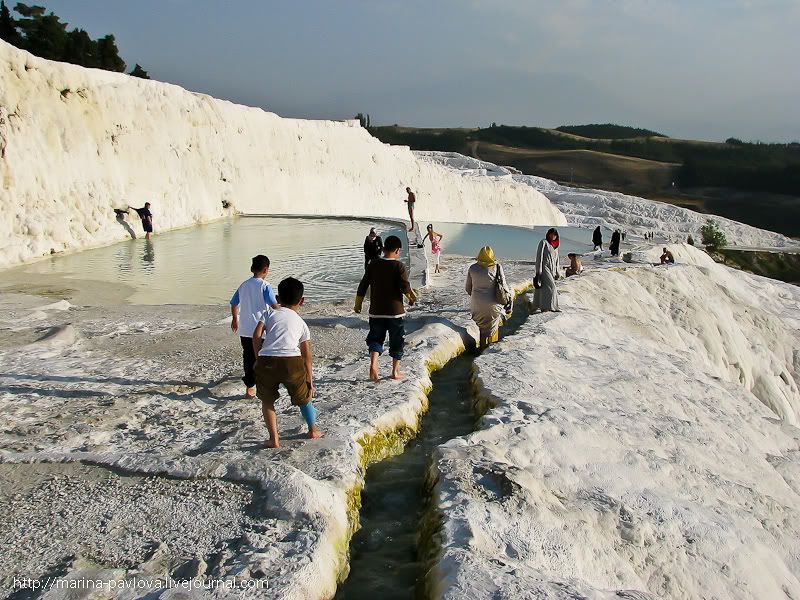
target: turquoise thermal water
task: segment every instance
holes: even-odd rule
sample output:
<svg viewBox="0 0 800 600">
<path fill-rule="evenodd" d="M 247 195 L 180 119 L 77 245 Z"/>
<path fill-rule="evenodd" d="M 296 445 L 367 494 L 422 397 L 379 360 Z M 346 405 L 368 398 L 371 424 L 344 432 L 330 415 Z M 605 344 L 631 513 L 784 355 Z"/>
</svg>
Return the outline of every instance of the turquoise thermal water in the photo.
<svg viewBox="0 0 800 600">
<path fill-rule="evenodd" d="M 383 237 L 398 235 L 404 243 L 403 259 L 407 261 L 406 234 L 401 223 L 352 219 L 295 217 L 241 217 L 199 226 L 156 234 L 149 241 L 140 237 L 104 247 L 63 255 L 55 255 L 37 262 L 4 271 L 0 280 L 4 286 L 23 291 L 31 285 L 72 291 L 63 295 L 78 304 L 99 305 L 126 302 L 133 304 L 226 304 L 238 285 L 249 276 L 250 259 L 257 254 L 266 254 L 272 260 L 268 280 L 275 286 L 284 277 L 295 276 L 305 283 L 307 303 L 350 301 L 363 273 L 363 241 L 373 225 Z M 443 234 L 444 260 L 450 255 L 474 256 L 482 245 L 492 245 L 499 259 L 533 260 L 537 245 L 547 228 L 539 227 L 531 229 L 508 226 L 435 223 L 435 230 Z M 590 251 L 591 230 L 561 227 L 561 254 Z"/>
</svg>

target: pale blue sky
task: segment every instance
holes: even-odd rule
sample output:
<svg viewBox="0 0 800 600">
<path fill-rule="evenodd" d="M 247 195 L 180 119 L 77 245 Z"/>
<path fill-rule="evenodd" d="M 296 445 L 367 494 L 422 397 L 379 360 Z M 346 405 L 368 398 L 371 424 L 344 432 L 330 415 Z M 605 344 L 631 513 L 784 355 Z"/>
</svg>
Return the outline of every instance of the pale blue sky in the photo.
<svg viewBox="0 0 800 600">
<path fill-rule="evenodd" d="M 284 116 L 316 118 L 346 118 L 360 111 L 370 113 L 373 123 L 424 126 L 485 126 L 492 122 L 548 126 L 570 123 L 613 122 L 655 129 L 672 136 L 720 140 L 732 136 L 773 141 L 800 140 L 800 0 L 373 0 L 225 0 L 42 0 L 28 4 L 43 4 L 73 26 L 85 28 L 92 36 L 115 33 L 121 54 L 131 67 L 137 61 L 156 78 L 241 103 L 260 106 Z"/>
</svg>

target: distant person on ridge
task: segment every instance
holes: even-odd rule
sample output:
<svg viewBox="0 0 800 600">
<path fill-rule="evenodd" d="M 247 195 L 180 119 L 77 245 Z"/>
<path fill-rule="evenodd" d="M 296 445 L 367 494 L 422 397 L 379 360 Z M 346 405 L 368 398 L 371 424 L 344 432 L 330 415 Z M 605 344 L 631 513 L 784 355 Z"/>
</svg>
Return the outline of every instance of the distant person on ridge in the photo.
<svg viewBox="0 0 800 600">
<path fill-rule="evenodd" d="M 354 308 L 355 313 L 360 313 L 366 292 L 370 288 L 369 329 L 366 341 L 370 357 L 369 376 L 374 382 L 378 382 L 378 358 L 383 352 L 387 331 L 389 336 L 389 353 L 393 360 L 392 379 L 398 380 L 404 378 L 399 368 L 404 351 L 404 322 L 405 310 L 403 300 L 403 294 L 407 297 L 410 305 L 414 304 L 417 297 L 409 282 L 406 266 L 399 259 L 402 242 L 397 236 L 391 235 L 385 240 L 383 257 L 370 262 L 358 287 Z"/>
<path fill-rule="evenodd" d="M 375 228 L 371 228 L 369 233 L 364 242 L 365 266 L 365 273 L 369 263 L 373 260 L 379 258 L 383 250 L 383 243 L 381 237 L 377 235 Z"/>
<path fill-rule="evenodd" d="M 440 243 L 444 236 L 434 231 L 432 223 L 427 226 L 427 232 L 422 242 L 429 238 L 431 242 L 431 253 L 435 268 L 434 273 L 440 273 L 440 260 L 442 248 Z"/>
<path fill-rule="evenodd" d="M 660 258 L 661 264 L 674 264 L 675 262 L 674 255 L 665 247 L 663 249 L 663 253 Z"/>
<path fill-rule="evenodd" d="M 544 239 L 540 241 L 537 251 L 534 284 L 533 310 L 560 312 L 555 281 L 559 278 L 559 259 L 558 248 L 560 241 L 558 231 L 554 228 L 550 228 Z"/>
<path fill-rule="evenodd" d="M 609 245 L 609 249 L 612 256 L 619 256 L 619 251 L 621 236 L 619 230 L 615 230 L 611 238 Z"/>
<path fill-rule="evenodd" d="M 278 308 L 277 300 L 272 287 L 266 280 L 269 270 L 270 263 L 269 258 L 263 255 L 258 255 L 252 258 L 251 267 L 252 277 L 242 283 L 236 291 L 230 301 L 232 319 L 231 328 L 234 333 L 238 333 L 242 347 L 244 375 L 242 379 L 246 387 L 246 396 L 251 398 L 256 396 L 256 382 L 255 371 L 256 355 L 254 349 L 252 336 L 259 322 L 265 313 L 271 308 Z"/>
<path fill-rule="evenodd" d="M 407 203 L 411 226 L 408 231 L 410 232 L 414 230 L 415 223 L 414 222 L 414 210 L 416 199 L 416 195 L 412 192 L 410 187 L 405 188 L 409 197 L 404 201 Z"/>
<path fill-rule="evenodd" d="M 269 438 L 265 445 L 269 448 L 279 448 L 279 437 L 274 403 L 280 397 L 279 387 L 282 383 L 289 394 L 292 404 L 298 406 L 302 415 L 308 426 L 307 438 L 317 439 L 323 435 L 315 425 L 317 412 L 312 402 L 314 392 L 310 332 L 307 325 L 298 313 L 304 301 L 304 286 L 299 280 L 290 277 L 281 281 L 278 287 L 279 308 L 267 312 L 258 323 L 253 335 L 254 352 L 258 355 L 255 367 L 257 394 L 262 403 L 262 414 L 269 433 Z"/>
<path fill-rule="evenodd" d="M 597 226 L 594 231 L 592 237 L 592 241 L 594 246 L 594 250 L 602 250 L 602 232 L 600 226 Z"/>
<path fill-rule="evenodd" d="M 150 235 L 153 231 L 152 218 L 152 214 L 150 210 L 151 203 L 146 202 L 143 208 L 134 208 L 140 218 L 142 222 L 143 229 L 146 234 L 145 239 L 150 240 Z"/>
</svg>

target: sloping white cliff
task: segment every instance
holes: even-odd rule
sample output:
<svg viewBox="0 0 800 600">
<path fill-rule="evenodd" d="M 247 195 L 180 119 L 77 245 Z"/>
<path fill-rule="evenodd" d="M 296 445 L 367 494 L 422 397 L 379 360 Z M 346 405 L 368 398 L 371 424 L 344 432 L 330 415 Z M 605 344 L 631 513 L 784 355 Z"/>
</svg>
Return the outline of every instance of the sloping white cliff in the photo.
<svg viewBox="0 0 800 600">
<path fill-rule="evenodd" d="M 352 122 L 288 120 L 260 109 L 236 105 L 164 83 L 43 60 L 0 42 L 0 268 L 29 260 L 51 253 L 106 244 L 129 236 L 125 223 L 117 222 L 112 208 L 151 202 L 156 231 L 190 225 L 221 217 L 229 211 L 264 214 L 293 214 L 405 218 L 405 186 L 417 191 L 417 213 L 425 220 L 530 225 L 567 223 L 562 214 L 539 192 L 521 183 L 488 179 L 465 179 L 449 169 L 418 158 L 407 148 L 384 145 Z M 127 219 L 138 229 L 136 214 Z"/>
</svg>

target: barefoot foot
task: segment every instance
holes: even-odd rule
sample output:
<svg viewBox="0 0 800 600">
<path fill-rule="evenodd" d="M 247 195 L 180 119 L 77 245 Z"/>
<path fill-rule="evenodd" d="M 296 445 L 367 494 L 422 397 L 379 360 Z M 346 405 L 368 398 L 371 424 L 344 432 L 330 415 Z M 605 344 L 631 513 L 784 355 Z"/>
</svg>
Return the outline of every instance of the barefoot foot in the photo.
<svg viewBox="0 0 800 600">
<path fill-rule="evenodd" d="M 276 440 L 268 439 L 265 443 L 265 447 L 268 448 L 280 448 L 279 442 Z"/>
<path fill-rule="evenodd" d="M 318 439 L 323 437 L 323 433 L 317 428 L 316 427 L 312 427 L 309 431 L 307 435 L 308 439 Z"/>
<path fill-rule="evenodd" d="M 403 380 L 405 377 L 405 375 L 398 371 L 399 372 L 393 372 L 391 376 L 392 380 Z"/>
<path fill-rule="evenodd" d="M 254 398 L 256 395 L 256 388 L 254 387 L 248 387 L 246 391 L 246 397 L 249 398 Z"/>
<path fill-rule="evenodd" d="M 379 378 L 377 369 L 370 368 L 369 374 L 369 378 L 374 382 L 378 382 Z"/>
</svg>

